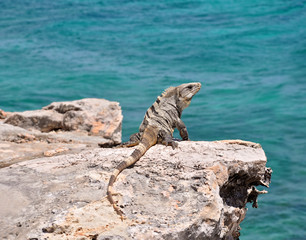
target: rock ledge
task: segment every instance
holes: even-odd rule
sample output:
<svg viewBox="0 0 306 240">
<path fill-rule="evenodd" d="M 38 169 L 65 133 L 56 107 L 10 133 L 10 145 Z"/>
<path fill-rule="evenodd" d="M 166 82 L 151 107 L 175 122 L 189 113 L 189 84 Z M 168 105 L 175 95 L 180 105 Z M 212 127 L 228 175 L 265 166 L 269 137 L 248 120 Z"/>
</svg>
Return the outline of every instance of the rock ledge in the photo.
<svg viewBox="0 0 306 240">
<path fill-rule="evenodd" d="M 134 150 L 130 149 L 93 149 L 79 153 L 38 159 L 19 163 L 0 169 L 0 190 L 1 194 L 0 201 L 0 235 L 5 239 L 67 239 L 71 240 L 92 239 L 239 239 L 240 222 L 246 217 L 246 202 L 252 202 L 254 207 L 258 207 L 257 196 L 265 191 L 256 191 L 256 185 L 269 186 L 272 170 L 266 167 L 267 159 L 260 145 L 237 140 L 212 142 L 179 142 L 177 150 L 160 145 L 153 146 L 133 167 L 123 171 L 114 186 L 119 195 L 115 196 L 127 219 L 122 222 L 105 197 L 107 182 L 114 167 Z"/>
</svg>

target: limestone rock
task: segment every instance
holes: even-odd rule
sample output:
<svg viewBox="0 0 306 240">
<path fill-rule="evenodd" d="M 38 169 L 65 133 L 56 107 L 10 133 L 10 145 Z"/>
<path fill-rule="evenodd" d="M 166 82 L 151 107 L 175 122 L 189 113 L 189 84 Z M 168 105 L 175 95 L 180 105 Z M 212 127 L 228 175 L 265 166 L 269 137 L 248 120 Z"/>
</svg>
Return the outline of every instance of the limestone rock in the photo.
<svg viewBox="0 0 306 240">
<path fill-rule="evenodd" d="M 0 111 L 1 116 L 5 116 L 4 120 L 0 121 L 0 167 L 7 166 L 16 162 L 44 156 L 51 156 L 66 153 L 79 152 L 83 149 L 91 147 L 98 147 L 98 144 L 112 146 L 121 143 L 121 133 L 122 115 L 120 105 L 116 102 L 112 102 L 102 99 L 83 99 L 70 102 L 56 102 L 49 105 L 40 110 L 30 111 L 16 113 L 2 114 Z"/>
<path fill-rule="evenodd" d="M 42 132 L 49 132 L 53 130 L 57 130 L 62 128 L 62 115 L 58 113 L 53 111 L 36 110 L 34 111 L 27 111 L 20 113 L 15 113 L 13 114 L 5 120 L 5 123 L 21 127 L 25 129 L 34 129 L 39 130 Z"/>
<path fill-rule="evenodd" d="M 57 130 L 72 131 L 81 131 L 89 133 L 91 135 L 101 136 L 107 139 L 111 139 L 116 143 L 121 143 L 121 126 L 122 118 L 121 109 L 118 103 L 102 99 L 84 99 L 68 102 L 55 102 L 43 108 L 42 110 L 28 111 L 20 113 L 14 113 L 5 120 L 5 123 L 24 128 L 29 130 L 34 129 L 44 132 L 48 132 Z"/>
<path fill-rule="evenodd" d="M 114 167 L 134 150 L 125 148 L 111 149 L 93 149 L 84 151 L 78 154 L 70 154 L 46 158 L 42 158 L 16 164 L 0 169 L 0 235 L 6 239 L 66 239 L 70 240 L 85 239 L 239 239 L 239 225 L 246 215 L 246 202 L 251 202 L 257 206 L 257 185 L 269 186 L 272 170 L 266 167 L 267 159 L 260 145 L 241 142 L 236 140 L 225 142 L 179 142 L 177 149 L 160 145 L 153 146 L 132 168 L 125 169 L 119 176 L 114 186 L 118 194 L 115 198 L 127 218 L 122 222 L 106 198 L 106 189 L 108 181 Z"/>
</svg>

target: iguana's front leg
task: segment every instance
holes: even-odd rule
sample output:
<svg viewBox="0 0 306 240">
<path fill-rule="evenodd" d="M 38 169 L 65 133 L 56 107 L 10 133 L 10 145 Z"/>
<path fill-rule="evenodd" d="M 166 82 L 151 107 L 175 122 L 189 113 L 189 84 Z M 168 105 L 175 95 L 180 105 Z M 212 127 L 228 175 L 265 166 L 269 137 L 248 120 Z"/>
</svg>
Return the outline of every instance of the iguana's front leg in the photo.
<svg viewBox="0 0 306 240">
<path fill-rule="evenodd" d="M 182 139 L 182 140 L 187 141 L 189 140 L 188 133 L 187 129 L 184 123 L 181 119 L 178 119 L 176 126 L 180 133 L 180 135 Z"/>
<path fill-rule="evenodd" d="M 173 138 L 171 133 L 170 135 L 170 133 L 163 130 L 161 130 L 158 135 L 158 142 L 164 145 L 168 146 L 172 146 L 173 150 L 174 149 L 178 146 L 178 144 Z"/>
</svg>

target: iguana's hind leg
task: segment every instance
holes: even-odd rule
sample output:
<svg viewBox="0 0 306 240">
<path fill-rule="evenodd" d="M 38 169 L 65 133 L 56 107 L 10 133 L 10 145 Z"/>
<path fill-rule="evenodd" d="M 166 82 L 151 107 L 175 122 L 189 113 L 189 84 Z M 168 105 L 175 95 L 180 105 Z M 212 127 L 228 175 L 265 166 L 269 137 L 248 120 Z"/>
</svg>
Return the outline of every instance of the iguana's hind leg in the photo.
<svg viewBox="0 0 306 240">
<path fill-rule="evenodd" d="M 130 141 L 132 142 L 136 142 L 141 140 L 142 138 L 143 133 L 138 132 L 136 133 L 131 135 L 130 137 Z"/>
<path fill-rule="evenodd" d="M 132 147 L 138 145 L 140 142 L 142 138 L 143 133 L 138 132 L 136 133 L 131 135 L 130 138 L 129 144 L 128 147 Z"/>
<path fill-rule="evenodd" d="M 117 146 L 117 148 L 124 147 L 133 147 L 139 144 L 142 137 L 142 133 L 138 133 L 140 132 L 133 134 L 130 136 L 130 140 L 128 142 L 122 143 L 121 144 Z"/>
<path fill-rule="evenodd" d="M 115 147 L 118 148 L 123 148 L 121 147 L 125 148 L 129 147 L 133 147 L 139 144 L 140 141 L 135 142 L 129 141 L 128 142 L 122 143 L 119 145 Z"/>
</svg>

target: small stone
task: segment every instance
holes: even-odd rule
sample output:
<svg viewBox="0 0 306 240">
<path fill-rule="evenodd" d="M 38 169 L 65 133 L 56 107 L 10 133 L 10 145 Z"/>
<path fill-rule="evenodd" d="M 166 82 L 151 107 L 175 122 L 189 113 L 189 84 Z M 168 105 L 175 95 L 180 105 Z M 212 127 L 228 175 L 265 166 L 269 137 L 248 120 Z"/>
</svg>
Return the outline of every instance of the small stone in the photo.
<svg viewBox="0 0 306 240">
<path fill-rule="evenodd" d="M 4 119 L 8 116 L 7 115 L 4 111 L 0 109 L 0 119 Z"/>
</svg>

